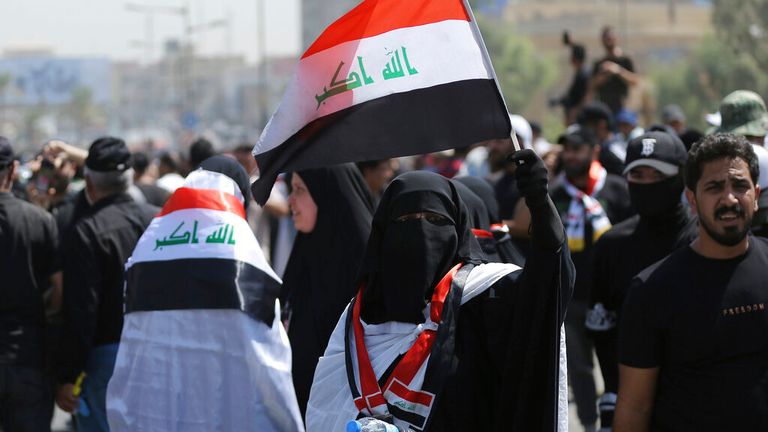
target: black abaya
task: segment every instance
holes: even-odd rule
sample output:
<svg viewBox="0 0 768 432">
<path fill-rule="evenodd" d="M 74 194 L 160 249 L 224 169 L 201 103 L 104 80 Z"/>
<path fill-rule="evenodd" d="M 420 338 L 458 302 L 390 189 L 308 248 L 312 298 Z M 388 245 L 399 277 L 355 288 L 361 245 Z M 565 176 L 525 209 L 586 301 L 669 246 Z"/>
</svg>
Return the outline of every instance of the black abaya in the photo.
<svg viewBox="0 0 768 432">
<path fill-rule="evenodd" d="M 560 341 L 560 330 L 573 284 L 574 275 L 563 228 L 553 204 L 548 198 L 531 209 L 533 238 L 530 257 L 524 270 L 508 274 L 483 293 L 459 307 L 460 291 L 451 293 L 445 303 L 442 320 L 428 362 L 424 387 L 438 396 L 424 430 L 435 431 L 471 430 L 555 431 L 557 418 Z M 470 216 L 453 183 L 437 175 L 424 172 L 411 172 L 398 177 L 385 192 L 375 215 L 361 280 L 365 284 L 362 294 L 362 319 L 369 324 L 409 320 L 413 311 L 423 307 L 434 285 L 421 282 L 441 278 L 448 267 L 460 262 L 469 267 L 481 264 L 485 260 L 470 229 Z M 411 247 L 427 254 L 420 264 L 426 278 L 410 265 L 406 256 Z M 401 222 L 401 218 L 421 212 L 435 213 L 444 217 L 447 222 L 425 220 Z M 395 235 L 402 244 L 400 249 L 387 249 L 386 242 Z M 445 249 L 453 253 L 452 259 L 445 263 Z M 406 292 L 401 286 L 409 286 L 413 292 Z M 442 229 L 436 230 L 429 223 L 438 225 Z M 397 261 L 405 271 L 398 271 Z M 358 389 L 349 388 L 353 395 Z"/>
<path fill-rule="evenodd" d="M 363 255 L 369 234 L 373 210 L 372 199 L 365 183 L 357 168 L 352 163 L 325 168 L 305 170 L 298 173 L 306 185 L 318 209 L 315 227 L 311 233 L 297 235 L 285 273 L 281 298 L 290 312 L 290 322 L 288 331 L 293 357 L 293 380 L 301 412 L 304 416 L 317 360 L 323 353 L 331 333 L 346 305 L 358 290 L 354 283 Z"/>
</svg>

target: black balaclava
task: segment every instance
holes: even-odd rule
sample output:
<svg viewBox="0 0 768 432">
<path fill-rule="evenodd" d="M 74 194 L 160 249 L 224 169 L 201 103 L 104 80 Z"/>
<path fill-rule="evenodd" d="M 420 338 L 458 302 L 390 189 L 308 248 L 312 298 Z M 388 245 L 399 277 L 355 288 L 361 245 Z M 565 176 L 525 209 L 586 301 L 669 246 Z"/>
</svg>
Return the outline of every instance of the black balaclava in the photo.
<svg viewBox="0 0 768 432">
<path fill-rule="evenodd" d="M 244 207 L 247 208 L 250 200 L 250 182 L 249 177 L 244 168 L 234 159 L 220 155 L 216 155 L 205 160 L 200 164 L 200 168 L 208 171 L 217 172 L 225 175 L 232 179 L 237 185 L 244 197 Z"/>
<path fill-rule="evenodd" d="M 681 198 L 684 187 L 682 176 L 676 175 L 661 181 L 647 184 L 643 184 L 628 182 L 630 197 L 633 205 L 638 213 L 645 219 L 652 221 L 656 220 L 661 221 L 675 217 L 683 207 L 681 202 Z"/>
<path fill-rule="evenodd" d="M 469 188 L 472 192 L 482 200 L 488 213 L 488 218 L 492 224 L 501 222 L 501 218 L 499 216 L 499 206 L 495 196 L 495 192 L 492 185 L 487 181 L 477 177 L 465 176 L 463 177 L 454 178 L 454 180 L 463 184 Z"/>
<path fill-rule="evenodd" d="M 362 299 L 362 317 L 369 325 L 391 321 L 419 323 L 424 321 L 423 311 L 431 296 L 435 286 L 454 265 L 460 262 L 478 264 L 484 260 L 480 247 L 471 232 L 469 215 L 453 183 L 440 175 L 428 172 L 419 171 L 406 173 L 394 179 L 383 195 L 373 220 L 372 227 L 360 280 L 366 283 Z M 402 216 L 422 212 L 430 212 L 441 216 L 440 220 L 428 218 L 397 220 Z"/>
</svg>

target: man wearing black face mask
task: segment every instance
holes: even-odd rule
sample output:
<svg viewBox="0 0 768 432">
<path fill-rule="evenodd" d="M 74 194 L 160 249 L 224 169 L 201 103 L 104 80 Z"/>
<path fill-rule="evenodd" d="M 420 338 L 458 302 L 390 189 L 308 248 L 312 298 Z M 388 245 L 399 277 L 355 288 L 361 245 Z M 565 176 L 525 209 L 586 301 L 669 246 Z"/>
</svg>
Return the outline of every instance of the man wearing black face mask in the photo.
<svg viewBox="0 0 768 432">
<path fill-rule="evenodd" d="M 616 225 L 595 244 L 592 293 L 586 324 L 592 334 L 605 385 L 605 394 L 601 397 L 599 405 L 602 430 L 609 431 L 612 423 L 618 389 L 618 372 L 617 323 L 626 292 L 633 277 L 642 270 L 682 246 L 689 244 L 696 236 L 695 218 L 691 217 L 681 200 L 684 187 L 682 170 L 687 158 L 684 145 L 677 137 L 664 132 L 649 132 L 631 141 L 627 148 L 627 166 L 624 172 L 628 182 L 630 197 L 638 215 Z"/>
</svg>

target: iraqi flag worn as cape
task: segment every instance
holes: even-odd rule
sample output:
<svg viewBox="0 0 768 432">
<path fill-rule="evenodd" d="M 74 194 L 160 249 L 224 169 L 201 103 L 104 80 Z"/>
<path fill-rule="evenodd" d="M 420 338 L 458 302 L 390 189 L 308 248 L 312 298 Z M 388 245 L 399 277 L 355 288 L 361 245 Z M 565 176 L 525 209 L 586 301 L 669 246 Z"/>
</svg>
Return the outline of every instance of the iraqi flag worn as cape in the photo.
<svg viewBox="0 0 768 432">
<path fill-rule="evenodd" d="M 303 427 L 291 379 L 291 354 L 287 336 L 280 322 L 278 297 L 281 281 L 269 266 L 245 218 L 242 193 L 234 181 L 223 174 L 200 169 L 190 174 L 184 185 L 175 192 L 142 236 L 126 266 L 125 317 L 115 368 L 107 390 L 108 420 L 112 431 L 160 430 L 172 431 L 302 431 Z"/>
<path fill-rule="evenodd" d="M 278 173 L 348 162 L 379 159 L 426 153 L 467 146 L 485 140 L 510 137 L 511 127 L 506 108 L 480 34 L 468 5 L 461 0 L 365 0 L 327 28 L 302 56 L 279 107 L 265 128 L 253 150 L 262 176 L 251 186 L 256 202 L 264 204 Z"/>
</svg>

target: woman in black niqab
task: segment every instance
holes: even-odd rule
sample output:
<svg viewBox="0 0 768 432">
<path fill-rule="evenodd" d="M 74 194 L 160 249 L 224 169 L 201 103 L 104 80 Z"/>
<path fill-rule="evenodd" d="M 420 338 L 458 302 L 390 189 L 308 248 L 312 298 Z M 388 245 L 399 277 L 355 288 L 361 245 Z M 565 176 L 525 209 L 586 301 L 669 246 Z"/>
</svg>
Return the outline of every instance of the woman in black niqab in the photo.
<svg viewBox="0 0 768 432">
<path fill-rule="evenodd" d="M 405 173 L 393 180 L 382 197 L 373 219 L 372 229 L 361 278 L 367 284 L 362 296 L 361 315 L 368 325 L 391 321 L 420 323 L 425 321 L 424 310 L 437 282 L 457 263 L 479 264 L 485 260 L 479 245 L 471 232 L 470 216 L 453 183 L 444 177 L 428 172 L 417 171 Z"/>
<path fill-rule="evenodd" d="M 536 253 L 523 270 L 511 264 L 488 264 L 472 232 L 469 212 L 452 181 L 430 172 L 410 172 L 397 177 L 385 191 L 374 216 L 357 295 L 343 314 L 319 366 L 307 421 L 308 430 L 323 431 L 355 416 L 392 415 L 394 423 L 407 423 L 424 431 L 477 430 L 555 431 L 558 417 L 559 384 L 560 331 L 572 284 L 573 273 L 561 222 L 546 192 L 546 169 L 533 152 L 521 152 L 518 174 L 534 218 L 532 232 Z"/>
<path fill-rule="evenodd" d="M 317 360 L 323 353 L 331 333 L 346 305 L 357 290 L 355 279 L 360 267 L 368 238 L 373 210 L 372 198 L 358 169 L 352 163 L 330 167 L 298 171 L 317 207 L 317 219 L 313 230 L 309 233 L 298 233 L 284 274 L 281 302 L 289 312 L 288 334 L 292 348 L 294 384 L 301 412 L 304 416 Z"/>
</svg>

